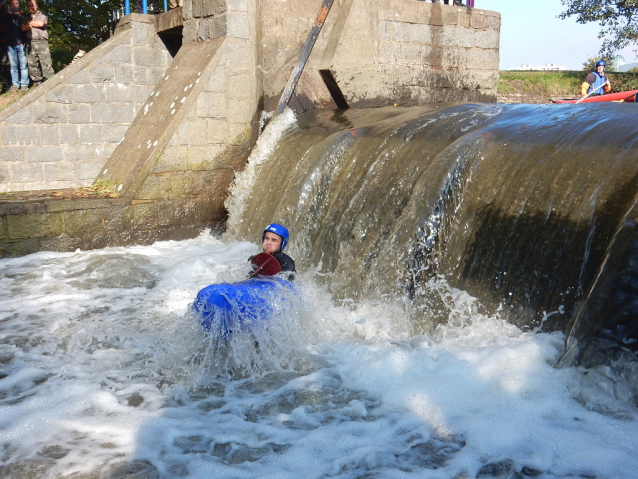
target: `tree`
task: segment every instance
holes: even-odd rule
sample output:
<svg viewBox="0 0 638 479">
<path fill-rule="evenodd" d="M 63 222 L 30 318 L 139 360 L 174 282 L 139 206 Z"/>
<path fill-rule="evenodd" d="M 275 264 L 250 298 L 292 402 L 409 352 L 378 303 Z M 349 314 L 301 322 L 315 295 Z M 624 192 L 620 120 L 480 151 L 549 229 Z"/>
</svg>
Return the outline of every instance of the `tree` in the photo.
<svg viewBox="0 0 638 479">
<path fill-rule="evenodd" d="M 109 24 L 113 10 L 121 8 L 122 0 L 40 0 L 38 4 L 40 9 L 49 16 L 49 41 L 55 70 L 57 71 L 70 62 L 74 55 L 80 50 L 88 51 L 107 39 L 110 35 Z"/>
<path fill-rule="evenodd" d="M 604 60 L 607 65 L 605 69 L 608 72 L 614 71 L 613 59 L 609 57 L 597 56 L 591 58 L 591 57 L 587 59 L 587 61 L 583 63 L 583 71 L 591 72 L 596 70 L 595 64 L 600 60 Z"/>
<path fill-rule="evenodd" d="M 562 19 L 575 16 L 578 23 L 598 22 L 602 28 L 598 37 L 604 39 L 600 52 L 603 57 L 612 57 L 619 50 L 627 46 L 638 43 L 638 0 L 561 0 L 562 4 L 568 8 L 558 17 Z"/>
</svg>

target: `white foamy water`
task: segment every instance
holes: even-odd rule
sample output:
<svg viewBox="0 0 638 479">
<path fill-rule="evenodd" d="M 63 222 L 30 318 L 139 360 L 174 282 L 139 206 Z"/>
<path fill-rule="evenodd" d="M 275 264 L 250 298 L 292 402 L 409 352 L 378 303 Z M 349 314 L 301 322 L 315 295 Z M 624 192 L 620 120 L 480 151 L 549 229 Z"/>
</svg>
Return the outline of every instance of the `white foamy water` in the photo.
<svg viewBox="0 0 638 479">
<path fill-rule="evenodd" d="M 635 409 L 621 400 L 605 372 L 552 368 L 563 347 L 561 334 L 533 334 L 477 313 L 473 299 L 451 289 L 453 323 L 426 335 L 414 335 L 402 308 L 382 302 L 336 304 L 315 285 L 311 272 L 301 273 L 298 286 L 304 305 L 269 330 L 273 339 L 256 352 L 251 340 L 231 345 L 237 362 L 215 361 L 226 353 L 210 342 L 188 310 L 198 290 L 214 282 L 240 278 L 247 267 L 246 258 L 257 251 L 256 244 L 218 240 L 206 233 L 193 240 L 74 253 L 41 253 L 0 262 L 0 478 L 409 478 L 539 477 L 635 478 L 638 474 L 638 427 Z M 236 367 L 245 360 L 243 372 Z"/>
</svg>

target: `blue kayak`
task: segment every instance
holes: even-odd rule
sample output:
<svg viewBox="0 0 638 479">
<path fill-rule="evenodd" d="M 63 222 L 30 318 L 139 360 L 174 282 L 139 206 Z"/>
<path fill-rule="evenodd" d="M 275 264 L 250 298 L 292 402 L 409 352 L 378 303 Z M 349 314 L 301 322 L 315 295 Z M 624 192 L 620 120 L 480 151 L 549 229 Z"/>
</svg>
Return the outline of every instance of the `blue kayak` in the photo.
<svg viewBox="0 0 638 479">
<path fill-rule="evenodd" d="M 252 279 L 235 283 L 228 283 L 214 284 L 200 290 L 193 305 L 193 310 L 201 319 L 201 325 L 209 333 L 223 336 L 238 332 L 251 330 L 265 320 L 285 310 L 295 288 L 289 281 L 273 277 L 258 277 Z"/>
</svg>

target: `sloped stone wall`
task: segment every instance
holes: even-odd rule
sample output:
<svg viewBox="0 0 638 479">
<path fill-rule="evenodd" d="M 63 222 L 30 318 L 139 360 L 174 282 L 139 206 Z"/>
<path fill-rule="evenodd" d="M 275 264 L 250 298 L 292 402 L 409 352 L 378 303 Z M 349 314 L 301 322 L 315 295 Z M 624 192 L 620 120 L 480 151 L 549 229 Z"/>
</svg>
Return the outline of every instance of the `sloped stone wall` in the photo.
<svg viewBox="0 0 638 479">
<path fill-rule="evenodd" d="M 0 192 L 63 188 L 91 185 L 102 167 L 121 140 L 153 88 L 171 62 L 171 56 L 155 32 L 155 24 L 152 16 L 135 14 L 130 16 L 111 40 L 95 48 L 78 61 L 70 65 L 39 87 L 33 89 L 20 100 L 0 113 Z"/>
</svg>

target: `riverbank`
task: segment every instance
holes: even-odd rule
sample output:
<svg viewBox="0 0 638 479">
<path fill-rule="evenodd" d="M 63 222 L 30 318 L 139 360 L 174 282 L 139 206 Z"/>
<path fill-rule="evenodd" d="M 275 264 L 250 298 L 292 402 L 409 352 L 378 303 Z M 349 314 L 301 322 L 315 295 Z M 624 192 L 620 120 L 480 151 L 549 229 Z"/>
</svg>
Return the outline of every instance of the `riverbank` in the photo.
<svg viewBox="0 0 638 479">
<path fill-rule="evenodd" d="M 500 71 L 497 98 L 498 103 L 520 103 L 543 104 L 551 103 L 552 98 L 579 98 L 579 89 L 587 72 L 577 71 L 544 72 L 534 71 L 523 72 L 515 71 Z M 612 86 L 612 92 L 638 89 L 638 75 L 631 73 L 608 73 Z"/>
<path fill-rule="evenodd" d="M 548 104 L 554 98 L 578 98 L 580 85 L 584 80 L 586 73 L 582 71 L 571 71 L 549 72 L 529 71 L 525 72 L 513 71 L 500 71 L 497 98 L 497 103 L 515 103 Z M 612 92 L 638 89 L 638 75 L 631 73 L 608 73 L 612 83 Z M 25 92 L 7 92 L 0 96 L 0 111 L 23 96 Z"/>
</svg>

